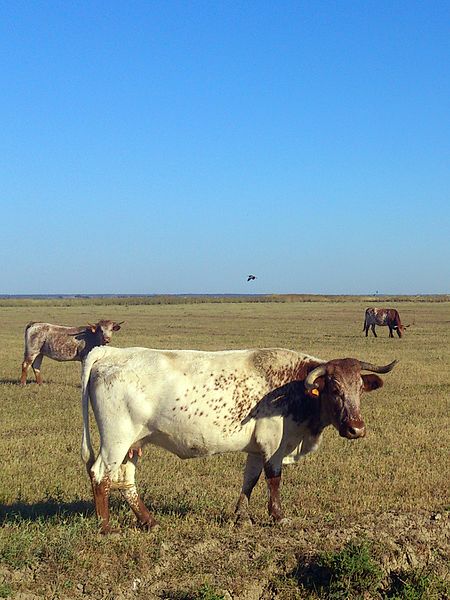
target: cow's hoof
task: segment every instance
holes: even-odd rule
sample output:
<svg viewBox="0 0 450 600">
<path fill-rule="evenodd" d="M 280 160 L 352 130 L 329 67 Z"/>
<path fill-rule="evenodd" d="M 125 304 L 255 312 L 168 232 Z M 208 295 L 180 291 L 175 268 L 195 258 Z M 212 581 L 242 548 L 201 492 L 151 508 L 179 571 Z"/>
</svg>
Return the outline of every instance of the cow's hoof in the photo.
<svg viewBox="0 0 450 600">
<path fill-rule="evenodd" d="M 137 527 L 141 530 L 149 532 L 150 531 L 155 529 L 159 527 L 159 523 L 155 520 L 151 520 L 143 523 L 139 522 L 137 523 Z"/>
<path fill-rule="evenodd" d="M 275 520 L 275 524 L 280 527 L 291 527 L 293 522 L 292 519 L 287 517 L 284 517 L 280 519 L 276 521 Z"/>
<path fill-rule="evenodd" d="M 248 515 L 237 515 L 233 524 L 233 527 L 240 528 L 240 529 L 245 528 L 252 527 L 253 523 L 251 519 Z"/>
<path fill-rule="evenodd" d="M 112 535 L 121 533 L 119 528 L 113 528 L 109 526 L 105 527 L 102 527 L 100 531 L 100 534 L 103 535 Z"/>
</svg>

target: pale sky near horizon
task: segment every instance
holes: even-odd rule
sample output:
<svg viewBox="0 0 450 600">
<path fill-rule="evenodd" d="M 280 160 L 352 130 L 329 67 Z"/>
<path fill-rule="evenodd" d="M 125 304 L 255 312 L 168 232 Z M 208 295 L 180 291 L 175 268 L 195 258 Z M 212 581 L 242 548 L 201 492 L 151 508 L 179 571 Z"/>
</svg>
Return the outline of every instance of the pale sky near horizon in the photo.
<svg viewBox="0 0 450 600">
<path fill-rule="evenodd" d="M 21 1 L 0 3 L 0 136 L 1 158 L 0 197 L 2 216 L 0 227 L 1 294 L 100 293 L 261 293 L 414 294 L 450 293 L 450 1 L 346 1 L 97 1 L 76 1 Z M 258 278 L 247 283 L 250 272 Z"/>
</svg>

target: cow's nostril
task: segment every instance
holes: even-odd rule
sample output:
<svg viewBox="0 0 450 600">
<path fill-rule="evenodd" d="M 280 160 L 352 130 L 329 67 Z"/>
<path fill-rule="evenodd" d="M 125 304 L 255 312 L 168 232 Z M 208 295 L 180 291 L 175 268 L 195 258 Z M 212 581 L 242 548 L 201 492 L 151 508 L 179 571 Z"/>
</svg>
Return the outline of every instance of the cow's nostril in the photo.
<svg viewBox="0 0 450 600">
<path fill-rule="evenodd" d="M 363 425 L 359 426 L 346 423 L 340 432 L 343 437 L 350 439 L 355 439 L 360 438 L 365 436 L 365 426 Z"/>
</svg>

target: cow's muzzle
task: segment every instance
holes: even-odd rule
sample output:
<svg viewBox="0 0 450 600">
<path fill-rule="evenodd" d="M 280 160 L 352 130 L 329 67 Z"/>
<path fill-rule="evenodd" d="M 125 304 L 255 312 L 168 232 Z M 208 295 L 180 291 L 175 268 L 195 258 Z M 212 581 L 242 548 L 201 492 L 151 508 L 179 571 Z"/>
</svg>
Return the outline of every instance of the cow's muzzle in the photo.
<svg viewBox="0 0 450 600">
<path fill-rule="evenodd" d="M 348 420 L 341 423 L 339 430 L 340 436 L 349 439 L 356 439 L 364 437 L 366 433 L 365 425 L 363 421 L 352 420 Z"/>
</svg>

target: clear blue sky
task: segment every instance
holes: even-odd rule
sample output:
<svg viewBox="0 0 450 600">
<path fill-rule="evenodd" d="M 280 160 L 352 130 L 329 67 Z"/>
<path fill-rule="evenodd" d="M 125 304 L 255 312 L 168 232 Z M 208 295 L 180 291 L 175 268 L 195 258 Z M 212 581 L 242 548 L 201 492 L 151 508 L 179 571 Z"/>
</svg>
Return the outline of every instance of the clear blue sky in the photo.
<svg viewBox="0 0 450 600">
<path fill-rule="evenodd" d="M 0 3 L 0 203 L 0 293 L 375 293 L 450 293 L 450 2 L 434 1 L 170 1 L 12 1 Z M 247 274 L 254 273 L 259 279 L 247 284 Z"/>
</svg>

